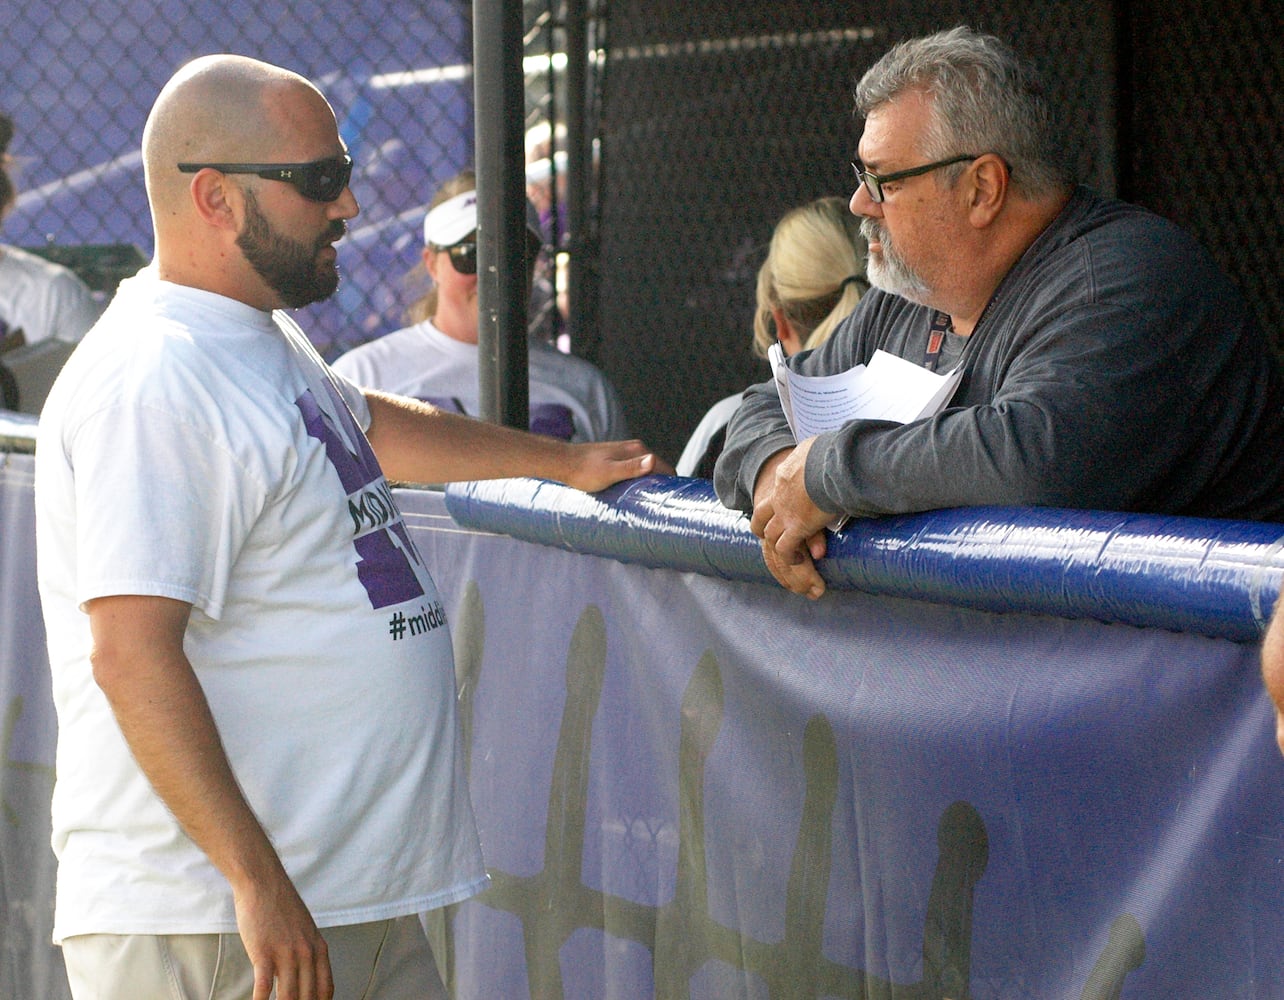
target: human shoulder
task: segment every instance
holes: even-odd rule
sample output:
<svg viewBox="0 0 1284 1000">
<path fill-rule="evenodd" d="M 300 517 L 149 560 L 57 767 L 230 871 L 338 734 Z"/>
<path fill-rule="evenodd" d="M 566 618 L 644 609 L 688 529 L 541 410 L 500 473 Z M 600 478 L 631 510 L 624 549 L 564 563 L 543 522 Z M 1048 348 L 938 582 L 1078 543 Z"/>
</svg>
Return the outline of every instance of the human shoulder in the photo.
<svg viewBox="0 0 1284 1000">
<path fill-rule="evenodd" d="M 1229 282 L 1195 237 L 1176 223 L 1138 205 L 1102 195 L 1080 186 L 1057 218 L 1038 239 L 1012 273 L 1009 285 L 1021 289 L 1036 303 L 1054 303 L 1059 310 L 1077 302 L 1086 305 L 1107 305 L 1126 310 L 1143 310 L 1182 299 L 1225 295 Z"/>
<path fill-rule="evenodd" d="M 576 440 L 593 441 L 619 439 L 628 436 L 627 421 L 617 391 L 607 376 L 591 362 L 539 342 L 531 342 L 528 350 L 530 397 L 532 403 L 560 403 L 569 406 L 575 414 Z"/>
<path fill-rule="evenodd" d="M 599 368 L 594 364 L 586 359 L 576 355 L 562 351 L 556 347 L 538 340 L 529 341 L 528 355 L 531 362 L 557 368 L 602 374 Z"/>
<path fill-rule="evenodd" d="M 1064 256 L 1068 250 L 1096 264 L 1116 262 L 1129 267 L 1144 266 L 1151 261 L 1177 255 L 1199 254 L 1201 250 L 1193 236 L 1173 221 L 1139 205 L 1103 195 L 1083 186 L 1075 190 L 1060 213 L 1034 242 L 1025 257 L 1037 261 Z"/>
<path fill-rule="evenodd" d="M 289 392 L 290 350 L 283 333 L 269 314 L 216 294 L 163 281 L 146 272 L 123 282 L 100 320 L 71 355 L 51 394 L 73 392 L 70 409 L 83 414 L 89 406 L 146 406 L 176 415 L 204 411 L 208 404 L 237 396 L 267 400 Z"/>
<path fill-rule="evenodd" d="M 423 324 L 415 324 L 385 334 L 350 349 L 333 361 L 332 366 L 336 371 L 350 376 L 353 371 L 393 354 L 423 338 L 422 330 Z"/>
<path fill-rule="evenodd" d="M 101 307 L 88 286 L 69 268 L 17 247 L 3 246 L 0 256 L 0 301 L 6 302 L 9 325 L 22 327 L 29 342 L 51 338 L 73 342 L 80 339 L 98 317 Z"/>
<path fill-rule="evenodd" d="M 25 274 L 38 276 L 50 280 L 65 274 L 80 282 L 73 272 L 62 265 L 19 247 L 4 244 L 0 246 L 0 268 L 12 272 L 21 272 Z"/>
<path fill-rule="evenodd" d="M 718 431 L 724 429 L 742 402 L 743 393 L 735 393 L 714 403 L 704 415 L 694 429 L 675 467 L 678 476 L 694 476 L 705 457 L 711 441 Z"/>
<path fill-rule="evenodd" d="M 614 389 L 609 379 L 595 364 L 581 357 L 563 352 L 552 346 L 538 341 L 532 341 L 529 346 L 528 355 L 530 370 L 533 377 L 546 377 L 564 382 L 569 381 L 581 384 L 593 384 L 609 387 L 613 393 Z"/>
<path fill-rule="evenodd" d="M 332 367 L 336 372 L 363 387 L 401 394 L 418 395 L 420 383 L 444 367 L 475 364 L 476 346 L 464 344 L 446 336 L 429 321 L 425 320 L 382 336 L 348 351 L 333 362 Z"/>
<path fill-rule="evenodd" d="M 56 287 L 62 296 L 92 299 L 92 291 L 76 273 L 66 266 L 20 248 L 4 245 L 0 257 L 0 267 L 11 273 L 20 273 L 29 279 Z"/>
</svg>

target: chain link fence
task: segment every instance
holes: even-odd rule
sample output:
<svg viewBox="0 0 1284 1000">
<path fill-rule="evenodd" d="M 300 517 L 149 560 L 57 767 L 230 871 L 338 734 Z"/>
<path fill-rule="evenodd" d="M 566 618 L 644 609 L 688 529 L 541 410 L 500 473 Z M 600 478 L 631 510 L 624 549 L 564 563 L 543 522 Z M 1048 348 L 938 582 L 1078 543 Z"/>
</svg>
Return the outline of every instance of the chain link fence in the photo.
<svg viewBox="0 0 1284 1000">
<path fill-rule="evenodd" d="M 300 311 L 300 320 L 327 357 L 401 325 L 404 310 L 418 293 L 411 276 L 419 260 L 423 212 L 439 183 L 473 162 L 471 5 L 461 0 L 403 0 L 358 6 L 313 0 L 271 6 L 219 0 L 108 0 L 94 3 L 6 4 L 0 11 L 0 26 L 11 56 L 0 70 L 0 106 L 14 119 L 17 133 L 9 151 L 17 161 L 18 202 L 4 225 L 4 242 L 30 248 L 131 244 L 150 258 L 151 234 L 139 148 L 145 117 L 159 89 L 177 68 L 195 56 L 223 51 L 251 55 L 292 69 L 315 81 L 330 99 L 357 165 L 351 186 L 363 210 L 338 248 L 345 278 L 335 298 Z"/>
<path fill-rule="evenodd" d="M 620 387 L 633 429 L 672 458 L 711 402 L 767 377 L 766 364 L 750 352 L 755 281 L 774 223 L 790 208 L 823 195 L 850 196 L 854 188 L 850 161 L 863 124 L 854 116 L 852 93 L 859 76 L 896 40 L 967 22 L 1008 38 L 1038 64 L 1050 91 L 1062 97 L 1081 175 L 1098 186 L 1114 189 L 1111 13 L 1105 5 L 1032 4 L 1010 0 L 982 5 L 940 3 L 824 4 L 712 0 L 703 4 L 618 0 L 611 4 L 603 118 L 602 268 L 602 364 Z M 664 363 L 664 379 L 628 377 L 642 358 Z"/>
<path fill-rule="evenodd" d="M 1284 35 L 1268 0 L 1245 0 L 1213 8 L 1204 0 L 1175 0 L 1161 11 L 1147 4 L 893 0 L 879 4 L 819 4 L 797 0 L 525 0 L 528 128 L 566 129 L 565 48 L 568 11 L 588 21 L 587 91 L 577 95 L 595 163 L 584 230 L 567 241 L 565 218 L 548 220 L 579 264 L 580 335 L 571 348 L 601 365 L 619 389 L 633 430 L 672 460 L 708 404 L 766 375 L 749 348 L 754 278 L 774 222 L 789 208 L 820 195 L 851 194 L 849 159 L 860 132 L 850 97 L 855 80 L 894 40 L 964 22 L 1003 35 L 1038 65 L 1064 110 L 1083 180 L 1151 207 L 1196 232 L 1243 290 L 1272 339 L 1284 333 L 1281 251 L 1284 234 Z M 111 0 L 95 4 L 7 5 L 0 18 L 12 57 L 0 70 L 0 106 L 16 120 L 19 199 L 2 232 L 5 242 L 31 247 L 131 244 L 150 256 L 150 228 L 137 146 L 148 106 L 173 69 L 197 54 L 232 50 L 280 63 L 316 80 L 331 100 L 358 165 L 352 187 L 363 209 L 339 251 L 345 279 L 334 299 L 302 310 L 301 321 L 326 357 L 397 327 L 424 285 L 418 257 L 422 214 L 438 184 L 473 162 L 471 5 L 463 0 L 404 0 L 354 7 L 313 0 L 267 9 L 211 0 Z M 560 159 L 542 162 L 557 185 Z"/>
<path fill-rule="evenodd" d="M 1176 0 L 1170 4 L 1125 4 L 1126 59 L 1121 62 L 1125 196 L 1181 224 L 1205 244 L 1247 297 L 1270 339 L 1284 347 L 1284 11 L 1272 0 L 1217 5 L 1199 0 Z"/>
</svg>

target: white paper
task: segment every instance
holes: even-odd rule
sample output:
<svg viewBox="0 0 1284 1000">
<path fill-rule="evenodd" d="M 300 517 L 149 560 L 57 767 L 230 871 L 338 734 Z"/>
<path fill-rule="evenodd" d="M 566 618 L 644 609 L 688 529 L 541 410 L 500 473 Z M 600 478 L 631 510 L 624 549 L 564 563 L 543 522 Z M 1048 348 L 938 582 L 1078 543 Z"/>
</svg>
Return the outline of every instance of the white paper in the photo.
<svg viewBox="0 0 1284 1000">
<path fill-rule="evenodd" d="M 873 417 L 907 423 L 938 413 L 946 405 L 956 389 L 961 377 L 961 369 L 956 368 L 946 373 L 937 373 L 885 351 L 877 350 L 866 368 L 865 378 L 876 387 L 877 400 L 871 400 Z"/>
<path fill-rule="evenodd" d="M 836 429 L 856 419 L 873 419 L 907 423 L 935 414 L 946 406 L 961 379 L 961 368 L 940 374 L 881 350 L 876 350 L 868 365 L 858 364 L 846 372 L 825 376 L 806 376 L 791 371 L 786 364 L 781 346 L 777 342 L 769 348 L 768 355 L 783 410 L 796 442 Z M 847 519 L 840 517 L 828 526 L 836 531 Z"/>
<path fill-rule="evenodd" d="M 824 376 L 806 376 L 793 372 L 786 366 L 780 344 L 773 344 L 768 352 L 783 410 L 796 441 L 838 428 L 855 419 L 875 419 L 906 423 L 934 414 L 945 406 L 955 390 L 961 377 L 961 370 L 957 368 L 946 374 L 936 373 L 882 350 L 875 351 L 868 366 L 859 364 L 845 372 Z"/>
</svg>

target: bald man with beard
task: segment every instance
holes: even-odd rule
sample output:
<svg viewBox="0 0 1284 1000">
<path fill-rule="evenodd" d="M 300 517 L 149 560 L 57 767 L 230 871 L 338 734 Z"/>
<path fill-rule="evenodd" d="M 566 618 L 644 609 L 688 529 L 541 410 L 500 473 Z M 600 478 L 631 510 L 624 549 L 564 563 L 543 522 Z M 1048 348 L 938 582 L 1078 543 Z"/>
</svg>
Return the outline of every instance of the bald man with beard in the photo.
<svg viewBox="0 0 1284 1000">
<path fill-rule="evenodd" d="M 359 208 L 348 186 L 351 164 L 329 105 L 314 85 L 292 72 L 247 58 L 220 54 L 188 63 L 160 91 L 143 133 L 143 159 L 157 247 L 152 264 L 126 283 L 57 379 L 39 424 L 36 479 L 39 577 L 59 724 L 53 841 L 59 864 L 55 928 L 76 998 L 215 997 L 292 1000 L 356 996 L 386 999 L 445 995 L 417 914 L 470 897 L 486 880 L 458 747 L 452 648 L 440 598 L 397 509 L 387 480 L 431 482 L 535 475 L 591 491 L 652 470 L 656 461 L 640 441 L 574 445 L 448 414 L 410 400 L 360 389 L 330 371 L 284 311 L 332 295 L 339 280 L 334 246 Z"/>
</svg>

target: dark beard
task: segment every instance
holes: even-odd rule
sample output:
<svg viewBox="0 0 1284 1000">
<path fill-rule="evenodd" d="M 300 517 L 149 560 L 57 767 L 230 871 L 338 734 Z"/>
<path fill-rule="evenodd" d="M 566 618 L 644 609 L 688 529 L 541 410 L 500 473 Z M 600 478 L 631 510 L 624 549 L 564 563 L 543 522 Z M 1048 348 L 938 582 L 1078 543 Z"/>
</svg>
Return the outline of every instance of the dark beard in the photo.
<svg viewBox="0 0 1284 1000">
<path fill-rule="evenodd" d="M 253 192 L 246 190 L 246 229 L 236 240 L 246 259 L 267 285 L 280 295 L 284 308 L 298 308 L 328 298 L 336 291 L 340 277 L 336 267 L 318 268 L 317 257 L 321 249 L 346 231 L 343 220 L 334 220 L 324 234 L 310 247 L 289 239 L 275 231 L 259 209 Z"/>
</svg>

